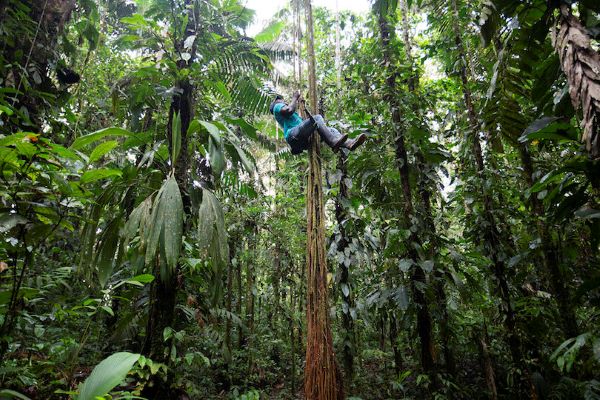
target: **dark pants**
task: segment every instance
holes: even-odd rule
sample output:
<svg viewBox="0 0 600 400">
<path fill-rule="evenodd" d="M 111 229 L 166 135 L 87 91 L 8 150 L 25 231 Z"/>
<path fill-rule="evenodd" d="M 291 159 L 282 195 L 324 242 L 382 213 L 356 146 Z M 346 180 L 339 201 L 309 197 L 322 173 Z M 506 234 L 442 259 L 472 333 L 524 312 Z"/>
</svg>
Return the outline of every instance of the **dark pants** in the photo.
<svg viewBox="0 0 600 400">
<path fill-rule="evenodd" d="M 305 120 L 298 126 L 290 130 L 287 139 L 286 139 L 291 148 L 291 154 L 299 154 L 308 149 L 310 145 L 310 137 L 315 130 L 324 130 L 322 129 L 317 129 L 321 127 L 328 129 L 336 136 L 342 136 L 335 128 L 327 127 L 323 118 L 321 115 L 313 115 L 314 124 L 310 118 Z"/>
</svg>

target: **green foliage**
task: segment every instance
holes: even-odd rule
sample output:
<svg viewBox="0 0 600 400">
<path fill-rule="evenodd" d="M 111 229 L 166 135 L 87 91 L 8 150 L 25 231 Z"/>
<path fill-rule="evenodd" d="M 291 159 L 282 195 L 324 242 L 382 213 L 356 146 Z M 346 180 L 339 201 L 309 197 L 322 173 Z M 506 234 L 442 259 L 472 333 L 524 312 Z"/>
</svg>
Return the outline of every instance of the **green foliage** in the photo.
<svg viewBox="0 0 600 400">
<path fill-rule="evenodd" d="M 82 136 L 76 139 L 71 146 L 72 149 L 77 150 L 81 149 L 97 141 L 105 138 L 109 136 L 114 136 L 119 137 L 130 136 L 131 134 L 130 132 L 124 129 L 120 128 L 106 128 L 90 134 Z"/>
<path fill-rule="evenodd" d="M 228 263 L 229 253 L 228 254 L 227 234 L 225 228 L 223 212 L 221 205 L 216 197 L 209 190 L 203 189 L 202 196 L 202 201 L 198 215 L 198 246 L 200 251 L 210 256 L 215 270 Z"/>
<path fill-rule="evenodd" d="M 130 370 L 140 357 L 140 355 L 126 352 L 120 352 L 111 355 L 98 364 L 93 370 L 91 374 L 79 388 L 79 394 L 77 398 L 80 400 L 92 400 L 105 395 L 122 382 Z"/>
<path fill-rule="evenodd" d="M 0 7 L 0 218 L 0 356 L 1 398 L 76 398 L 117 397 L 122 398 L 291 399 L 301 397 L 306 312 L 306 153 L 294 157 L 267 109 L 274 93 L 304 92 L 305 66 L 296 60 L 306 43 L 296 43 L 296 13 L 305 11 L 296 0 L 278 12 L 253 39 L 245 34 L 254 13 L 238 1 L 137 0 L 49 2 L 41 18 L 43 3 L 7 0 Z M 600 280 L 597 269 L 600 238 L 599 169 L 581 144 L 580 116 L 571 104 L 568 85 L 550 35 L 558 14 L 551 1 L 456 1 L 457 18 L 450 1 L 381 1 L 364 16 L 315 6 L 315 42 L 322 109 L 328 124 L 353 137 L 367 132 L 369 139 L 357 152 L 333 153 L 324 145 L 321 152 L 326 210 L 328 284 L 333 341 L 349 398 L 441 398 L 472 399 L 492 397 L 487 367 L 491 368 L 499 398 L 553 398 L 598 398 Z M 422 304 L 428 305 L 436 367 L 426 372 L 421 362 Z M 578 1 L 571 7 L 597 45 L 600 20 L 594 1 Z M 58 69 L 67 67 L 81 76 L 78 84 L 59 83 Z M 475 142 L 482 147 L 483 172 L 476 169 Z M 380 29 L 388 21 L 391 40 L 385 47 Z M 407 158 L 399 157 L 398 138 L 403 137 Z M 517 359 L 510 352 L 513 341 L 521 342 Z M 514 328 L 506 323 L 508 306 L 514 314 Z M 465 102 L 465 88 L 471 92 L 472 111 Z"/>
<path fill-rule="evenodd" d="M 145 240 L 147 244 L 145 256 L 146 263 L 151 264 L 158 253 L 161 266 L 161 278 L 166 281 L 173 272 L 177 264 L 181 248 L 183 232 L 183 221 L 184 217 L 183 204 L 179 187 L 174 176 L 170 176 L 163 184 L 153 201 L 151 214 L 149 216 L 149 221 L 144 225 L 148 227 Z"/>
</svg>

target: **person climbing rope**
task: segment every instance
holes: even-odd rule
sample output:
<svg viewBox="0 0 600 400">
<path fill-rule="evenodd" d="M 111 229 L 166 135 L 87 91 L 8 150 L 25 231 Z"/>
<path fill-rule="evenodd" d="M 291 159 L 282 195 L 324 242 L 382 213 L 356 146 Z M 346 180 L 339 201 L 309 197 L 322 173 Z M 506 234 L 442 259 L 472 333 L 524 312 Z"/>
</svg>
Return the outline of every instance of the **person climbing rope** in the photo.
<svg viewBox="0 0 600 400">
<path fill-rule="evenodd" d="M 292 154 L 299 154 L 309 148 L 309 140 L 315 128 L 324 142 L 336 152 L 341 146 L 352 151 L 365 142 L 367 136 L 363 133 L 354 139 L 348 139 L 348 134 L 342 134 L 334 128 L 326 126 L 324 119 L 321 115 L 312 116 L 307 112 L 308 118 L 304 121 L 296 111 L 299 104 L 303 101 L 299 91 L 295 91 L 291 104 L 286 103 L 281 95 L 277 95 L 275 99 L 271 104 L 269 110 L 283 130 L 285 139 L 290 146 Z"/>
</svg>

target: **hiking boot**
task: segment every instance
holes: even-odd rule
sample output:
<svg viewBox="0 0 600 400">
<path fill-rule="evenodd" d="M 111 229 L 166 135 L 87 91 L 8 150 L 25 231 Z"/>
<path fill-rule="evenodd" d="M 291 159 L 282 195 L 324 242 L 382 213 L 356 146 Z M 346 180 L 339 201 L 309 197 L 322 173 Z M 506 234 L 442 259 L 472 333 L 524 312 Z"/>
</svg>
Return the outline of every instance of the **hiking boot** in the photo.
<svg viewBox="0 0 600 400">
<path fill-rule="evenodd" d="M 318 124 L 317 128 L 319 133 L 321 137 L 333 151 L 337 151 L 341 145 L 345 143 L 348 137 L 348 134 L 342 134 L 334 128 L 330 128 L 324 125 Z"/>
<path fill-rule="evenodd" d="M 343 143 L 343 146 L 351 151 L 353 151 L 357 148 L 364 143 L 367 138 L 366 134 L 363 133 L 358 136 L 354 139 L 352 139 L 348 140 Z"/>
</svg>

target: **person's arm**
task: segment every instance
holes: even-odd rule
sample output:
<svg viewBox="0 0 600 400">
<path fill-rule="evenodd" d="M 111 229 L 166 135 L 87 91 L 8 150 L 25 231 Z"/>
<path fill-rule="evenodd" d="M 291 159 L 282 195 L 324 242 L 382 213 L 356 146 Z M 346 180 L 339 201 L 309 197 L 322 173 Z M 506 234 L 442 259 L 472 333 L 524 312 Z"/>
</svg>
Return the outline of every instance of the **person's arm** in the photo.
<svg viewBox="0 0 600 400">
<path fill-rule="evenodd" d="M 281 109 L 280 113 L 285 116 L 289 116 L 293 114 L 297 109 L 299 101 L 300 103 L 301 96 L 299 91 L 296 91 L 293 96 L 293 100 L 290 104 L 285 106 Z"/>
</svg>

